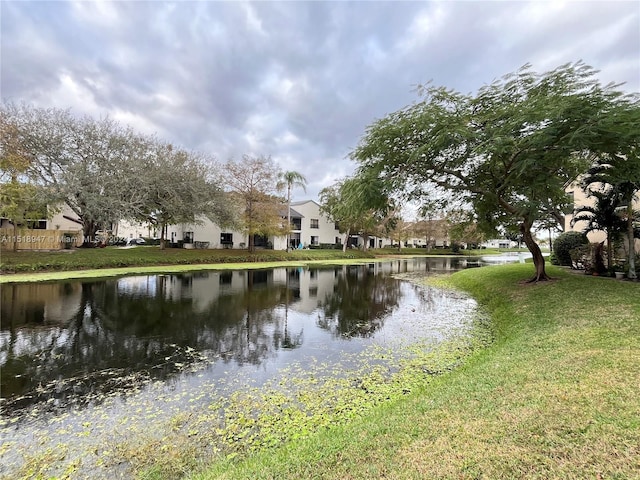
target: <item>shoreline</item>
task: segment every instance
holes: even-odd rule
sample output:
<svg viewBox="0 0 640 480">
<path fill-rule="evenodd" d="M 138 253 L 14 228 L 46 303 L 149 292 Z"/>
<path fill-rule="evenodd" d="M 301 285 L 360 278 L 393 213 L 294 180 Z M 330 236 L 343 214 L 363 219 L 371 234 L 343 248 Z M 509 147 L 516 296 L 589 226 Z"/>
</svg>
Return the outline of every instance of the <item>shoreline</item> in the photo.
<svg viewBox="0 0 640 480">
<path fill-rule="evenodd" d="M 146 265 L 110 268 L 45 271 L 29 273 L 1 273 L 0 278 L 0 284 L 23 283 L 101 278 L 142 274 L 167 274 L 209 270 L 252 270 L 264 268 L 297 267 L 303 267 L 313 265 L 340 265 L 378 262 L 393 259 L 426 257 L 427 258 L 450 258 L 470 255 L 419 255 L 408 254 L 404 255 L 387 255 L 368 258 L 344 258 L 308 260 L 290 260 L 255 262 L 204 263 L 182 264 Z"/>
<path fill-rule="evenodd" d="M 141 274 L 166 274 L 210 270 L 237 270 L 242 269 L 249 270 L 265 268 L 292 267 L 303 267 L 309 265 L 328 264 L 366 263 L 381 260 L 377 259 L 347 259 L 343 260 L 319 260 L 297 261 L 228 263 L 177 265 L 173 264 L 152 266 L 138 266 L 98 269 L 76 270 L 49 272 L 2 274 L 0 278 L 0 284 L 40 282 L 51 281 L 86 279 L 111 277 Z"/>
</svg>

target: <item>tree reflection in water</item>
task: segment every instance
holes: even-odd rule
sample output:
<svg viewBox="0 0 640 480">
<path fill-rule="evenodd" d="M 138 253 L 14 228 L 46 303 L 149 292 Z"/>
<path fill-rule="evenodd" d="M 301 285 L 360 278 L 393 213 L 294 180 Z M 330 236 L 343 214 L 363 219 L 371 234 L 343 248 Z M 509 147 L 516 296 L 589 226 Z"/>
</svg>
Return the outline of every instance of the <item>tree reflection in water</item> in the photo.
<svg viewBox="0 0 640 480">
<path fill-rule="evenodd" d="M 345 266 L 335 269 L 335 280 L 333 291 L 328 293 L 321 303 L 323 314 L 318 320 L 319 326 L 330 331 L 336 336 L 348 337 L 357 336 L 369 336 L 382 326 L 385 316 L 393 307 L 397 306 L 400 293 L 399 282 L 388 275 L 376 271 L 373 264 L 365 267 L 357 266 Z"/>
</svg>

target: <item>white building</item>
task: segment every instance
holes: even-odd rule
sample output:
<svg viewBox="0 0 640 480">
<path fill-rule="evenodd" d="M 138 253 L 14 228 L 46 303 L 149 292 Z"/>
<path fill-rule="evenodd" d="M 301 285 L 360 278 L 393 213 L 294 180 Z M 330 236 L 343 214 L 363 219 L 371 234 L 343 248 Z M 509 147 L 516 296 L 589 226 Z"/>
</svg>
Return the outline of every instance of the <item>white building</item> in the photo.
<svg viewBox="0 0 640 480">
<path fill-rule="evenodd" d="M 165 239 L 168 244 L 177 245 L 192 245 L 198 248 L 220 249 L 225 248 L 247 248 L 247 235 L 239 231 L 223 228 L 205 218 L 201 223 L 191 224 L 181 224 L 169 225 L 165 227 Z M 143 237 L 160 238 L 160 232 L 154 227 L 147 224 L 121 221 L 113 234 L 126 240 Z"/>
<path fill-rule="evenodd" d="M 320 212 L 320 205 L 316 202 L 311 200 L 290 203 L 292 208 L 291 217 L 292 229 L 291 236 L 291 246 L 294 247 L 325 244 L 338 245 L 342 244 L 344 239 L 344 235 L 340 234 L 337 224 Z M 280 239 L 285 241 L 284 245 L 279 244 L 282 250 L 286 248 L 286 239 Z M 278 248 L 275 242 L 274 243 L 274 248 Z"/>
<path fill-rule="evenodd" d="M 519 245 L 515 242 L 507 239 L 491 239 L 482 243 L 481 246 L 487 248 L 493 248 L 502 249 L 515 248 Z"/>
<path fill-rule="evenodd" d="M 343 239 L 335 223 L 331 221 L 324 215 L 320 213 L 320 205 L 312 200 L 291 203 L 291 248 L 297 248 L 323 244 L 342 244 Z M 176 245 L 193 245 L 197 248 L 208 248 L 213 249 L 226 248 L 243 249 L 248 247 L 248 235 L 240 231 L 223 228 L 205 218 L 200 224 L 180 224 L 166 226 L 165 237 L 168 243 Z M 159 232 L 155 228 L 143 223 L 127 222 L 120 222 L 114 235 L 128 239 L 147 237 L 159 238 Z M 267 238 L 256 236 L 254 244 L 258 248 L 267 246 L 277 250 L 285 250 L 287 246 L 287 240 L 286 236 Z M 287 212 L 283 213 L 283 219 L 286 223 Z"/>
</svg>

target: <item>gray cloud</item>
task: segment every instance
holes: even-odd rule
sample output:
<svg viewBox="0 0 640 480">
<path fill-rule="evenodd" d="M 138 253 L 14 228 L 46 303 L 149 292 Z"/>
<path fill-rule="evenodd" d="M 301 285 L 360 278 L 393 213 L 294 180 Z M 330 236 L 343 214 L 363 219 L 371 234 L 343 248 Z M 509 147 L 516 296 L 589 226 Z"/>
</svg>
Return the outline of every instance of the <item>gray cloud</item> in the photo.
<svg viewBox="0 0 640 480">
<path fill-rule="evenodd" d="M 640 91 L 640 4 L 633 2 L 599 1 L 539 2 L 254 2 L 86 2 L 27 2 L 6 0 L 1 3 L 2 60 L 1 85 L 3 99 L 71 109 L 79 114 L 107 115 L 140 130 L 224 160 L 245 153 L 271 155 L 284 169 L 301 171 L 309 180 L 308 196 L 315 197 L 320 189 L 354 170 L 346 157 L 369 123 L 416 100 L 415 86 L 430 81 L 469 93 L 528 62 L 539 72 L 580 59 L 600 70 L 602 81 L 626 82 L 627 91 Z"/>
</svg>

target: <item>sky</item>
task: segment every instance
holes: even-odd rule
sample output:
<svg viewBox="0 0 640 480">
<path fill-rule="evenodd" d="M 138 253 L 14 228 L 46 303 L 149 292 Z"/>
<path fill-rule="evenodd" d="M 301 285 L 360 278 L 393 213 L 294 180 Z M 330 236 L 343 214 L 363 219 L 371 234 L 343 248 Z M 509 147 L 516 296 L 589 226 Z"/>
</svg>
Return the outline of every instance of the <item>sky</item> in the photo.
<svg viewBox="0 0 640 480">
<path fill-rule="evenodd" d="M 246 156 L 269 156 L 285 171 L 297 171 L 307 178 L 307 189 L 293 191 L 293 200 L 318 199 L 318 191 L 353 173 L 355 165 L 348 157 L 372 122 L 419 99 L 415 87 L 429 83 L 469 94 L 528 63 L 536 72 L 545 72 L 568 62 L 583 61 L 600 71 L 601 82 L 624 83 L 623 90 L 640 93 L 640 1 L 450 1 L 394 2 L 378 1 L 252 2 L 230 1 L 0 1 L 0 93 L 4 101 L 67 109 L 80 116 L 109 117 L 136 130 L 214 157 L 221 162 Z"/>
</svg>

